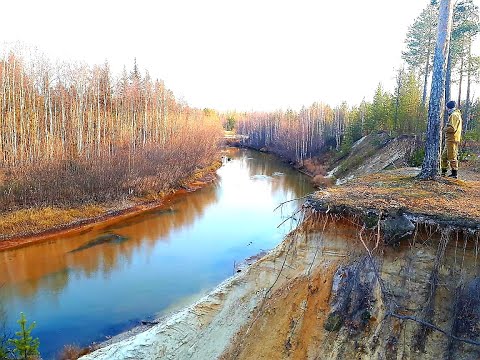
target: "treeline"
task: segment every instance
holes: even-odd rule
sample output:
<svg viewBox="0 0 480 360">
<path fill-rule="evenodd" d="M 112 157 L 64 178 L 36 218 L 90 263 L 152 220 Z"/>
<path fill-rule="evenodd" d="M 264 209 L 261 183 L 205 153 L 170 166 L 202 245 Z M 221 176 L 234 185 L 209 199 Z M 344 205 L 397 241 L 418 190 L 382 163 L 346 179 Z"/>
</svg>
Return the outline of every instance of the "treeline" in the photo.
<svg viewBox="0 0 480 360">
<path fill-rule="evenodd" d="M 389 94 L 379 84 L 371 102 L 362 101 L 361 105 L 350 107 L 345 103 L 334 108 L 322 103 L 315 103 L 297 112 L 290 110 L 284 112 L 266 113 L 253 113 L 237 116 L 237 132 L 248 136 L 248 145 L 258 148 L 266 148 L 294 161 L 301 162 L 306 159 L 318 154 L 327 147 L 339 151 L 348 151 L 352 144 L 363 136 L 375 131 L 388 131 L 391 135 L 406 134 L 419 134 L 425 130 L 426 122 L 425 110 L 421 103 L 421 90 L 414 74 L 400 71 L 397 80 L 397 88 L 394 94 Z"/>
<path fill-rule="evenodd" d="M 480 56 L 472 52 L 474 41 L 480 31 L 479 9 L 472 0 L 460 0 L 455 3 L 453 14 L 452 25 L 447 63 L 445 98 L 456 100 L 458 104 L 461 104 L 464 111 L 464 131 L 468 126 L 473 105 L 471 89 L 473 82 L 479 82 Z M 423 81 L 423 87 L 422 104 L 426 104 L 427 87 L 433 70 L 433 62 L 438 16 L 438 1 L 432 0 L 416 19 L 407 32 L 406 41 L 406 51 L 402 52 L 402 57 L 409 68 L 413 70 Z M 451 92 L 452 83 L 456 83 L 458 87 L 458 95 Z M 466 90 L 465 96 L 462 91 Z"/>
<path fill-rule="evenodd" d="M 162 191 L 177 185 L 197 169 L 212 162 L 217 153 L 218 143 L 222 135 L 217 113 L 207 109 L 195 109 L 176 99 L 160 80 L 152 80 L 147 72 L 142 75 L 135 61 L 131 72 L 126 70 L 117 78 L 113 78 L 107 62 L 102 67 L 63 63 L 53 66 L 41 56 L 28 60 L 11 51 L 0 60 L 0 211 L 18 207 L 41 205 L 58 205 L 91 201 L 102 201 Z"/>
<path fill-rule="evenodd" d="M 426 129 L 427 105 L 427 87 L 431 79 L 438 13 L 438 3 L 432 0 L 415 20 L 406 35 L 406 50 L 401 54 L 406 64 L 397 71 L 394 92 L 388 92 L 379 84 L 371 102 L 363 101 L 360 105 L 350 106 L 345 103 L 335 107 L 320 103 L 315 103 L 298 111 L 289 110 L 270 113 L 235 114 L 237 132 L 248 136 L 247 145 L 259 148 L 266 148 L 299 163 L 308 158 L 318 154 L 327 147 L 346 152 L 352 144 L 363 136 L 376 131 L 386 131 L 392 135 L 409 134 L 422 138 Z M 479 10 L 472 0 L 463 0 L 456 3 L 454 12 L 453 29 L 449 54 L 446 98 L 456 98 L 464 117 L 464 133 L 466 137 L 480 139 L 480 101 L 472 99 L 472 84 L 480 81 L 480 56 L 472 52 L 473 41 L 480 31 Z M 459 90 L 457 96 L 452 95 L 451 84 L 456 82 Z"/>
</svg>

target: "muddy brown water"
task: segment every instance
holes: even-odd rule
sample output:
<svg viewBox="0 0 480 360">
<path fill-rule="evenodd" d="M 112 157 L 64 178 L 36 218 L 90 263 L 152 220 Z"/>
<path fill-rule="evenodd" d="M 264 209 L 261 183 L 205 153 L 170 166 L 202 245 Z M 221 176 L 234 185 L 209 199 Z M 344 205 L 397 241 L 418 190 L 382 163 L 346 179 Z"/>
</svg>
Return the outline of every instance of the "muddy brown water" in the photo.
<svg viewBox="0 0 480 360">
<path fill-rule="evenodd" d="M 163 207 L 100 230 L 91 230 L 73 237 L 61 237 L 23 248 L 0 252 L 0 299 L 8 315 L 7 326 L 11 332 L 16 330 L 19 313 L 24 312 L 29 320 L 38 323 L 32 334 L 40 339 L 40 349 L 43 359 L 52 359 L 65 344 L 76 344 L 83 346 L 103 340 L 139 324 L 141 320 L 146 320 L 167 314 L 198 299 L 233 273 L 233 265 L 264 250 L 274 248 L 297 223 L 295 217 L 278 227 L 299 205 L 299 201 L 288 202 L 279 210 L 273 211 L 281 202 L 301 197 L 313 191 L 310 180 L 270 155 L 242 149 L 229 149 L 229 160 L 218 170 L 219 180 L 200 190 L 175 198 Z"/>
</svg>

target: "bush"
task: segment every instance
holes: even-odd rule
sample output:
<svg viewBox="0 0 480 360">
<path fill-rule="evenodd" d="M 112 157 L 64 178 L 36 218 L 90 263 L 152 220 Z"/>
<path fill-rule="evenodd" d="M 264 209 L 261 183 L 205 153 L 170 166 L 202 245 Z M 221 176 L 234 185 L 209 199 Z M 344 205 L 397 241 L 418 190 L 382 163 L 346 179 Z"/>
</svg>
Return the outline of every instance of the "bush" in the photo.
<svg viewBox="0 0 480 360">
<path fill-rule="evenodd" d="M 2 332 L 0 335 L 0 360 L 7 360 L 9 357 L 9 352 L 7 340 L 8 336 L 6 334 L 3 330 L 0 330 Z"/>
<path fill-rule="evenodd" d="M 472 150 L 465 148 L 460 148 L 459 151 L 458 156 L 458 160 L 462 162 L 464 161 L 468 161 L 469 160 L 474 159 L 476 154 Z"/>
<path fill-rule="evenodd" d="M 313 178 L 312 182 L 315 187 L 320 188 L 324 188 L 330 186 L 334 184 L 334 179 L 325 177 L 322 175 L 317 175 Z"/>
<path fill-rule="evenodd" d="M 327 171 L 326 166 L 319 161 L 315 159 L 307 159 L 303 161 L 303 166 L 306 171 L 310 174 L 314 176 L 319 175 L 323 175 L 324 177 L 327 173 Z"/>
<path fill-rule="evenodd" d="M 471 130 L 469 130 L 465 133 L 464 137 L 464 141 L 480 141 L 480 125 L 479 127 Z"/>
<path fill-rule="evenodd" d="M 422 146 L 421 148 L 418 148 L 413 151 L 410 158 L 408 162 L 409 165 L 415 167 L 419 167 L 422 165 L 425 155 L 425 150 Z"/>
<path fill-rule="evenodd" d="M 126 149 L 118 150 L 115 154 L 103 155 L 89 159 L 77 158 L 66 160 L 56 160 L 19 167 L 13 167 L 0 172 L 0 213 L 24 208 L 52 206 L 56 207 L 98 203 L 120 200 L 133 196 L 141 197 L 153 193 L 160 193 L 178 187 L 199 168 L 209 165 L 218 157 L 218 143 L 206 128 L 191 134 L 183 134 L 182 138 L 174 139 L 164 146 L 146 146 L 133 153 Z"/>
<path fill-rule="evenodd" d="M 227 118 L 224 124 L 224 129 L 228 131 L 232 131 L 235 127 L 236 122 L 234 117 L 231 116 Z"/>
<path fill-rule="evenodd" d="M 82 348 L 76 345 L 65 345 L 62 350 L 58 356 L 58 360 L 76 360 L 82 356 L 83 356 L 90 353 L 93 349 L 90 347 Z"/>
</svg>

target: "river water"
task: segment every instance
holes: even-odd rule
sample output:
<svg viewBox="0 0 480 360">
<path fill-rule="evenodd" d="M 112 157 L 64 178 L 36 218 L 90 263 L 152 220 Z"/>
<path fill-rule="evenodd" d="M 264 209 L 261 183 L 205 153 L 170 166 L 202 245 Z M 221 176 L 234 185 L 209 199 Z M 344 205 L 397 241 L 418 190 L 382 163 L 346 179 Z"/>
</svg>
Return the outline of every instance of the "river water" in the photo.
<svg viewBox="0 0 480 360">
<path fill-rule="evenodd" d="M 0 252 L 0 302 L 8 313 L 7 326 L 12 332 L 16 330 L 20 311 L 24 312 L 28 321 L 36 321 L 37 326 L 31 335 L 40 339 L 40 351 L 44 359 L 53 359 L 65 344 L 88 345 L 124 331 L 146 320 L 165 315 L 192 303 L 234 273 L 234 264 L 260 252 L 274 248 L 296 224 L 294 218 L 277 227 L 300 206 L 298 201 L 287 202 L 281 209 L 273 211 L 281 202 L 301 197 L 313 191 L 308 178 L 290 168 L 271 155 L 242 149 L 229 149 L 230 161 L 226 161 L 218 171 L 218 181 L 198 191 L 175 197 L 163 207 L 102 229 L 89 230 L 79 235 L 55 239 L 23 248 Z M 94 240 L 105 234 L 118 236 L 114 241 L 104 242 Z"/>
</svg>

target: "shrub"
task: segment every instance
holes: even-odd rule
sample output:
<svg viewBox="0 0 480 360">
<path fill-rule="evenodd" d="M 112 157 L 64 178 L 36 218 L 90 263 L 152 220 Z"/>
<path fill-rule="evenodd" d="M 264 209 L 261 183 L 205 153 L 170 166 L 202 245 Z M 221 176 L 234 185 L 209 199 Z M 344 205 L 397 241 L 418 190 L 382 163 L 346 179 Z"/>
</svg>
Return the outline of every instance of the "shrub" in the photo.
<svg viewBox="0 0 480 360">
<path fill-rule="evenodd" d="M 7 339 L 8 337 L 6 333 L 5 333 L 2 328 L 2 332 L 0 335 L 0 360 L 7 360 L 8 358 L 9 352 Z"/>
<path fill-rule="evenodd" d="M 421 166 L 423 162 L 423 160 L 425 156 L 425 149 L 422 147 L 415 149 L 412 153 L 410 158 L 408 162 L 410 166 L 417 167 Z"/>
<path fill-rule="evenodd" d="M 313 185 L 318 188 L 322 188 L 330 186 L 334 184 L 334 179 L 325 177 L 322 175 L 316 175 L 312 180 Z"/>
<path fill-rule="evenodd" d="M 62 350 L 58 356 L 58 360 L 76 360 L 82 356 L 83 356 L 90 353 L 93 349 L 90 347 L 82 348 L 77 345 L 65 345 Z"/>
<path fill-rule="evenodd" d="M 218 156 L 218 143 L 207 130 L 197 130 L 194 134 L 186 134 L 181 138 L 173 140 L 164 146 L 146 146 L 132 154 L 126 149 L 119 150 L 114 154 L 88 159 L 77 158 L 66 160 L 56 160 L 11 168 L 0 172 L 0 213 L 29 207 L 66 206 L 108 202 L 135 196 L 141 197 L 150 193 L 159 193 L 180 186 L 181 182 L 193 175 L 197 169 L 211 164 Z"/>
<path fill-rule="evenodd" d="M 303 161 L 303 166 L 306 171 L 314 176 L 319 175 L 323 175 L 323 176 L 327 174 L 327 171 L 326 166 L 316 159 L 307 159 Z"/>
<path fill-rule="evenodd" d="M 464 135 L 464 140 L 467 141 L 480 141 L 480 126 L 477 127 L 477 128 L 470 130 L 467 131 Z"/>
</svg>

